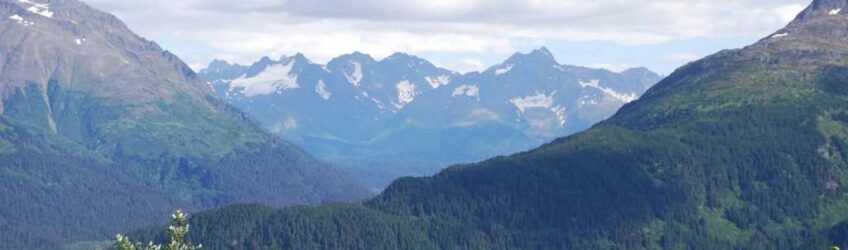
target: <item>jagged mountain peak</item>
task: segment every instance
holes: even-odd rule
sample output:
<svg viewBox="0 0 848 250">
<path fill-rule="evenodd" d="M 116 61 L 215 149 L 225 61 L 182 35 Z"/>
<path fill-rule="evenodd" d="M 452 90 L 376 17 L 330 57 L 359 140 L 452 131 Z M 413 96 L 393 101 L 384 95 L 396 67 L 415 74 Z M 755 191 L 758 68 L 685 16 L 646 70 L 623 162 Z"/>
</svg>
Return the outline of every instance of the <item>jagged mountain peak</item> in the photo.
<svg viewBox="0 0 848 250">
<path fill-rule="evenodd" d="M 449 70 L 443 69 L 438 67 L 429 61 L 414 55 L 409 54 L 400 52 L 397 52 L 381 60 L 377 63 L 393 68 L 395 70 L 424 70 L 429 71 L 433 70 L 444 71 L 443 74 L 453 74 L 452 72 L 448 73 Z"/>
<path fill-rule="evenodd" d="M 229 61 L 218 59 L 214 59 L 207 67 L 207 68 L 218 67 L 225 67 L 234 66 L 238 64 L 227 62 Z"/>
<path fill-rule="evenodd" d="M 270 64 L 275 62 L 274 60 L 267 56 L 263 56 L 265 57 L 260 58 L 260 60 L 259 60 L 252 65 L 257 65 Z"/>
<path fill-rule="evenodd" d="M 313 62 L 306 56 L 302 53 L 298 51 L 295 55 L 288 57 L 283 55 L 279 61 L 285 63 L 292 62 L 290 61 L 299 62 L 303 62 L 313 64 Z"/>
<path fill-rule="evenodd" d="M 545 47 L 541 47 L 532 51 L 528 53 L 515 53 L 509 58 L 504 62 L 507 64 L 512 64 L 533 63 L 554 64 L 558 65 L 559 64 L 556 60 L 551 52 Z"/>
<path fill-rule="evenodd" d="M 540 54 L 540 55 L 549 57 L 553 58 L 553 56 L 549 49 L 547 47 L 543 46 L 543 47 L 533 50 L 530 54 Z"/>
<path fill-rule="evenodd" d="M 414 62 L 423 62 L 424 60 L 416 56 L 401 52 L 396 52 L 391 55 L 379 61 L 382 62 L 395 62 L 399 61 Z"/>
<path fill-rule="evenodd" d="M 408 59 L 418 59 L 418 57 L 402 52 L 396 52 L 391 55 L 387 57 L 384 59 L 382 60 L 389 60 Z"/>
<path fill-rule="evenodd" d="M 485 72 L 497 75 L 502 75 L 510 72 L 517 67 L 520 68 L 522 67 L 538 69 L 545 69 L 553 67 L 563 67 L 556 60 L 550 51 L 545 46 L 527 53 L 521 53 L 519 52 L 515 53 L 502 63 L 499 65 L 494 66 L 485 71 Z"/>
<path fill-rule="evenodd" d="M 396 52 L 391 55 L 381 60 L 380 62 L 388 62 L 405 61 L 411 63 L 420 65 L 423 64 L 432 65 L 430 62 L 424 59 L 414 55 L 409 54 L 402 52 Z"/>
<path fill-rule="evenodd" d="M 377 61 L 371 56 L 371 55 L 356 51 L 356 52 L 340 56 L 333 59 L 327 64 L 344 63 L 354 62 L 363 63 L 373 63 Z"/>
<path fill-rule="evenodd" d="M 200 70 L 199 74 L 205 78 L 210 79 L 234 79 L 240 77 L 248 68 L 248 66 L 243 65 L 236 63 L 231 63 L 225 60 L 220 60 L 216 59 L 211 62 L 206 68 Z"/>
</svg>

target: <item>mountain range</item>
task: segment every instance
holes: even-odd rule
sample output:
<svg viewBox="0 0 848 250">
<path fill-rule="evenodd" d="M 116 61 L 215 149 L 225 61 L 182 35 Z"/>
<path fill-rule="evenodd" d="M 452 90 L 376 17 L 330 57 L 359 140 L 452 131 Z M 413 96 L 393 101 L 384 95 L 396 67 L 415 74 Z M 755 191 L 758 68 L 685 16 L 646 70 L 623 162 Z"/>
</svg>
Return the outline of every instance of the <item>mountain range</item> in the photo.
<svg viewBox="0 0 848 250">
<path fill-rule="evenodd" d="M 313 62 L 301 54 L 276 60 L 266 57 L 248 66 L 217 60 L 198 73 L 213 87 L 220 98 L 256 117 L 265 127 L 323 159 L 342 164 L 367 167 L 392 173 L 383 178 L 385 183 L 399 176 L 431 174 L 450 164 L 479 161 L 490 157 L 524 151 L 550 141 L 585 129 L 610 116 L 620 107 L 635 100 L 661 77 L 645 68 L 636 68 L 617 73 L 604 70 L 558 64 L 549 50 L 543 47 L 526 54 L 516 53 L 505 61 L 484 71 L 462 74 L 441 68 L 423 59 L 403 53 L 396 53 L 379 61 L 366 54 L 356 53 L 340 56 L 323 65 Z"/>
<path fill-rule="evenodd" d="M 663 249 L 819 249 L 848 245 L 848 72 L 848 11 L 848 0 L 815 0 L 792 23 L 746 48 L 722 51 L 681 67 L 611 117 L 588 130 L 558 140 L 531 151 L 471 164 L 454 166 L 432 177 L 398 179 L 379 196 L 363 203 L 275 209 L 257 205 L 238 205 L 196 214 L 189 222 L 194 228 L 188 240 L 216 249 Z M 155 234 L 139 232 L 134 236 L 160 240 Z"/>
<path fill-rule="evenodd" d="M 358 200 L 371 194 L 345 173 L 314 158 L 301 149 L 266 131 L 247 114 L 218 99 L 212 89 L 176 56 L 132 32 L 114 16 L 94 9 L 76 0 L 0 0 L 0 249 L 59 249 L 72 242 L 108 239 L 118 232 L 153 224 L 159 214 L 178 208 L 193 210 L 234 203 L 257 202 L 277 206 Z"/>
</svg>

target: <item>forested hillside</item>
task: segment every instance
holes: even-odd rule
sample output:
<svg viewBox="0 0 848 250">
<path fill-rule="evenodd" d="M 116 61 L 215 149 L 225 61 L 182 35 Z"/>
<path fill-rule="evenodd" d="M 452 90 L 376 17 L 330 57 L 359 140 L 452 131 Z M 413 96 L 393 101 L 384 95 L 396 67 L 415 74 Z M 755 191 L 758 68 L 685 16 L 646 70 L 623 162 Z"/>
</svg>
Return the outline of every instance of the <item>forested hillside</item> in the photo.
<svg viewBox="0 0 848 250">
<path fill-rule="evenodd" d="M 816 0 L 787 27 L 744 49 L 724 51 L 682 67 L 647 92 L 643 98 L 622 108 L 614 117 L 584 132 L 559 140 L 529 152 L 451 168 L 431 178 L 407 178 L 396 181 L 381 196 L 360 204 L 273 209 L 257 205 L 241 205 L 199 213 L 190 220 L 195 229 L 189 239 L 215 249 L 657 249 L 824 249 L 833 244 L 845 244 L 848 215 L 848 79 L 848 21 L 848 0 Z"/>
</svg>

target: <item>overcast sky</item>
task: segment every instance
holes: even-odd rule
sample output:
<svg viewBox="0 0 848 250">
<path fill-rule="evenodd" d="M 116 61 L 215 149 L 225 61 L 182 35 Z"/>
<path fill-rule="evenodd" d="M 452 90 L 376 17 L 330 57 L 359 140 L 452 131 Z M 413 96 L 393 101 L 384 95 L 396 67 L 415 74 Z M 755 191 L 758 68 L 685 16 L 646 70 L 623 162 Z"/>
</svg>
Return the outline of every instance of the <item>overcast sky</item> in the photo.
<svg viewBox="0 0 848 250">
<path fill-rule="evenodd" d="M 766 36 L 792 20 L 812 0 L 239 0 L 83 0 L 95 7 L 115 14 L 141 35 L 158 42 L 165 48 L 180 56 L 195 69 L 201 68 L 215 58 L 246 64 L 266 55 L 274 58 L 301 52 L 314 61 L 322 63 L 338 55 L 360 51 L 380 59 L 394 52 L 404 52 L 420 56 L 440 66 L 459 71 L 480 70 L 500 62 L 516 51 L 524 52 L 546 45 L 561 63 L 621 70 L 629 67 L 644 66 L 665 75 L 687 62 L 723 49 L 738 48 Z"/>
</svg>

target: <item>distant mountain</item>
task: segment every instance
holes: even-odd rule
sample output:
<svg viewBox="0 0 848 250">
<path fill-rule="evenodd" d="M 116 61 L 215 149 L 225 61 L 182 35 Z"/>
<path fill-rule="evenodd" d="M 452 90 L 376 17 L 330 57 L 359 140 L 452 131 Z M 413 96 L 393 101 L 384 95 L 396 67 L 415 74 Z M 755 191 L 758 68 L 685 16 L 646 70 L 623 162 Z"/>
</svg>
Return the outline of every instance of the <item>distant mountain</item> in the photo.
<svg viewBox="0 0 848 250">
<path fill-rule="evenodd" d="M 160 214 L 178 207 L 192 210 L 239 202 L 261 202 L 278 206 L 353 200 L 367 196 L 367 192 L 341 172 L 313 158 L 302 150 L 265 131 L 246 114 L 219 100 L 208 86 L 178 58 L 157 45 L 134 34 L 118 19 L 75 0 L 0 0 L 0 198 L 0 249 L 61 249 L 64 244 L 77 241 L 109 239 L 117 232 L 148 225 Z"/>
<path fill-rule="evenodd" d="M 194 228 L 189 240 L 217 249 L 570 249 L 826 249 L 832 246 L 848 247 L 848 107 L 848 0 L 816 0 L 786 27 L 743 49 L 724 51 L 683 66 L 607 120 L 585 131 L 556 141 L 528 152 L 450 168 L 431 178 L 400 178 L 378 197 L 365 203 L 307 208 L 274 209 L 243 205 L 196 214 L 190 222 Z"/>
<path fill-rule="evenodd" d="M 659 76 L 643 68 L 627 70 L 621 73 L 559 64 L 545 47 L 526 54 L 515 54 L 505 62 L 480 73 L 460 74 L 443 69 L 415 56 L 399 53 L 379 61 L 360 53 L 341 56 L 324 65 L 315 64 L 301 54 L 276 60 L 266 57 L 249 66 L 216 61 L 200 72 L 200 76 L 208 80 L 220 97 L 256 116 L 266 127 L 323 158 L 335 162 L 393 168 L 398 165 L 429 166 L 420 170 L 414 167 L 397 170 L 389 179 L 400 175 L 429 173 L 449 164 L 474 161 L 529 149 L 556 138 L 574 133 L 610 116 L 623 105 L 633 101 L 658 80 Z"/>
</svg>

